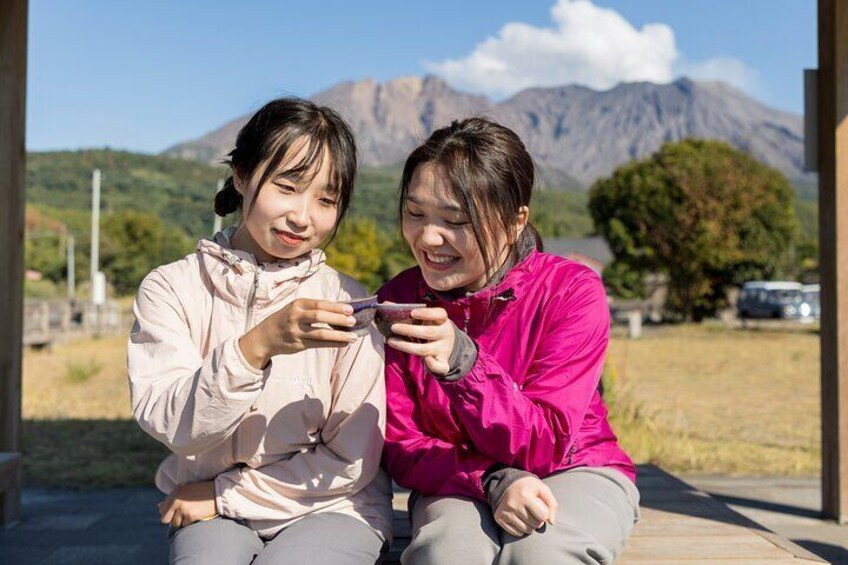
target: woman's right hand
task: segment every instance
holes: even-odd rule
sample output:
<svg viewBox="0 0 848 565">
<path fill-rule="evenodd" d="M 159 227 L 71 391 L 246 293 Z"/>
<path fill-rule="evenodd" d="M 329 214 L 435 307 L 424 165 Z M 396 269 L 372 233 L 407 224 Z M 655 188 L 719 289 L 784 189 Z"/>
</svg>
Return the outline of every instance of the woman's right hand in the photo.
<svg viewBox="0 0 848 565">
<path fill-rule="evenodd" d="M 501 498 L 494 512 L 494 519 L 503 530 L 516 537 L 522 537 L 533 532 L 546 523 L 554 525 L 558 504 L 550 488 L 539 478 L 532 476 L 516 480 L 507 489 Z"/>
<path fill-rule="evenodd" d="M 323 324 L 345 327 L 352 327 L 356 322 L 352 315 L 354 309 L 348 304 L 323 300 L 301 298 L 294 301 L 266 318 L 240 338 L 239 345 L 248 362 L 255 367 L 263 369 L 274 355 L 296 353 L 310 348 L 331 347 L 344 347 L 356 341 L 357 335 L 348 332 L 314 325 Z"/>
</svg>

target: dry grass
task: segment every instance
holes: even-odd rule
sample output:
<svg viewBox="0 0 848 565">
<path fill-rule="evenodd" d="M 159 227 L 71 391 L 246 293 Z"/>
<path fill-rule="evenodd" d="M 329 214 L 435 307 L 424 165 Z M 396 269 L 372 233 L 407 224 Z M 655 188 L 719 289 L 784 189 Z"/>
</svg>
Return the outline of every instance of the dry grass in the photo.
<svg viewBox="0 0 848 565">
<path fill-rule="evenodd" d="M 23 362 L 23 418 L 24 481 L 26 485 L 80 487 L 150 485 L 156 467 L 166 454 L 166 449 L 143 432 L 131 418 L 126 366 L 126 334 L 56 344 L 45 350 L 25 350 Z"/>
<path fill-rule="evenodd" d="M 25 419 L 127 419 L 131 417 L 126 370 L 126 335 L 117 335 L 58 344 L 43 350 L 25 350 L 23 362 L 23 415 Z"/>
<path fill-rule="evenodd" d="M 820 467 L 819 342 L 817 333 L 804 326 L 766 328 L 746 330 L 704 325 L 650 328 L 640 340 L 614 339 L 610 350 L 608 377 L 612 381 L 612 411 L 616 429 L 622 442 L 638 462 L 655 462 L 675 472 L 723 473 L 778 475 L 816 474 Z"/>
<path fill-rule="evenodd" d="M 807 328 L 730 330 L 713 325 L 648 327 L 640 340 L 628 340 L 615 331 L 605 382 L 615 429 L 625 447 L 638 462 L 652 462 L 676 472 L 790 475 L 818 473 L 819 465 L 819 366 L 818 335 Z M 165 448 L 147 436 L 131 421 L 125 361 L 125 335 L 55 345 L 50 351 L 25 351 L 23 395 L 25 474 L 27 484 L 82 486 L 150 484 L 155 467 L 165 454 Z"/>
</svg>

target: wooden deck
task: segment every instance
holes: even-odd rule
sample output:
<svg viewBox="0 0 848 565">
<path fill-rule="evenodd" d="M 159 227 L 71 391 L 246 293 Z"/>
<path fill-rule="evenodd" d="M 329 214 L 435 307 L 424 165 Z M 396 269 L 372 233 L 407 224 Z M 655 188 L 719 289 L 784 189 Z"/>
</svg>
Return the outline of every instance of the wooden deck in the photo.
<svg viewBox="0 0 848 565">
<path fill-rule="evenodd" d="M 722 503 L 673 476 L 654 466 L 640 466 L 638 484 L 642 498 L 641 505 L 642 519 L 636 527 L 625 552 L 617 561 L 617 565 L 665 565 L 680 563 L 688 565 L 797 565 L 826 562 L 793 543 L 775 534 L 735 512 Z M 395 541 L 383 564 L 399 564 L 399 555 L 409 542 L 410 530 L 406 507 L 408 492 L 397 492 L 394 499 L 395 515 Z"/>
</svg>

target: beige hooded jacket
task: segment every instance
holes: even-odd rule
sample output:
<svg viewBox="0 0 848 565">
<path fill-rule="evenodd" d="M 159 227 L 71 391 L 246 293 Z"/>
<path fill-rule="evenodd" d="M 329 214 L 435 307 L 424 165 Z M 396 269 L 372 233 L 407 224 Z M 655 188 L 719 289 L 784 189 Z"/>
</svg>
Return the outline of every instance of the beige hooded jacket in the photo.
<svg viewBox="0 0 848 565">
<path fill-rule="evenodd" d="M 142 282 L 134 306 L 136 321 L 128 342 L 128 367 L 133 415 L 143 429 L 173 451 L 159 467 L 155 483 L 165 494 L 183 483 L 215 479 L 217 509 L 221 515 L 243 520 L 266 539 L 300 518 L 316 512 L 340 512 L 361 520 L 390 542 L 392 516 L 390 483 L 380 467 L 385 422 L 382 337 L 372 328 L 371 334 L 341 349 L 331 348 L 309 349 L 296 354 L 274 356 L 268 367 L 260 371 L 247 363 L 238 345 L 238 338 L 257 323 L 299 297 L 342 301 L 367 295 L 361 284 L 325 265 L 323 251 L 315 250 L 305 257 L 257 266 L 251 254 L 229 248 L 229 231 L 199 242 L 196 253 L 152 271 Z"/>
</svg>

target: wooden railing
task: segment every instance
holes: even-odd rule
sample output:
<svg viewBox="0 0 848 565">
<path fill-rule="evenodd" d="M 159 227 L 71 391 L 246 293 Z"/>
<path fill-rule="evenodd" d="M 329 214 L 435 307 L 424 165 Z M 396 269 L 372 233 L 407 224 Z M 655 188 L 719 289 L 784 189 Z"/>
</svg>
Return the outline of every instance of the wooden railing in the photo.
<svg viewBox="0 0 848 565">
<path fill-rule="evenodd" d="M 87 302 L 74 302 L 66 300 L 48 300 L 26 299 L 24 305 L 23 328 L 23 346 L 41 347 L 76 336 L 110 333 L 123 330 L 120 311 L 116 302 L 108 300 L 103 306 L 96 306 Z"/>
</svg>

